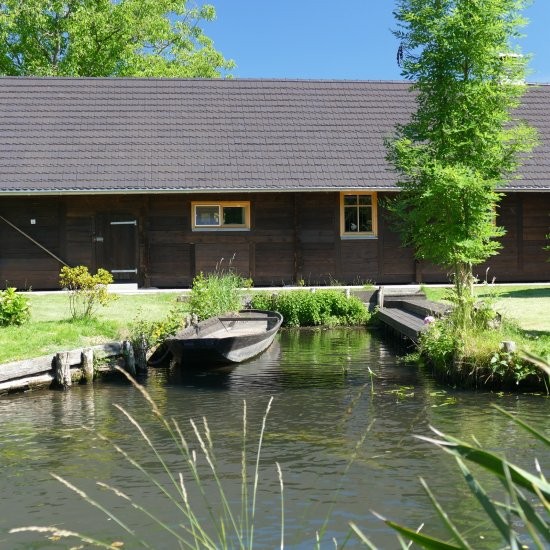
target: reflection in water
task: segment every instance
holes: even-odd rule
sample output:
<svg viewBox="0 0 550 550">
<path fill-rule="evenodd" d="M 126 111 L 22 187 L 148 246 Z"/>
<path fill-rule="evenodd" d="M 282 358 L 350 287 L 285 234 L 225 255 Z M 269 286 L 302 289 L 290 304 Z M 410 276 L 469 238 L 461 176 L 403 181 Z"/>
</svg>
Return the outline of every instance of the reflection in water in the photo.
<svg viewBox="0 0 550 550">
<path fill-rule="evenodd" d="M 504 451 L 531 470 L 533 455 L 546 464 L 549 456 L 516 426 L 488 406 L 494 402 L 549 431 L 547 401 L 542 397 L 445 391 L 415 368 L 397 364 L 395 355 L 377 337 L 364 330 L 282 331 L 273 346 L 257 359 L 239 366 L 204 372 L 188 372 L 180 368 L 152 369 L 145 385 L 163 413 L 187 427 L 189 418 L 208 417 L 219 467 L 229 496 L 239 503 L 243 401 L 247 403 L 250 460 L 268 399 L 274 397 L 263 448 L 255 540 L 262 549 L 277 545 L 280 520 L 279 484 L 274 464 L 279 461 L 285 479 L 286 541 L 288 548 L 311 548 L 326 519 L 325 547 L 333 547 L 330 538 L 344 541 L 350 520 L 356 522 L 382 548 L 395 548 L 395 537 L 370 513 L 370 509 L 415 527 L 425 521 L 432 533 L 441 534 L 434 513 L 417 479 L 422 475 L 459 525 L 471 527 L 473 504 L 453 462 L 429 445 L 412 436 L 429 433 L 429 424 L 462 438 L 474 435 L 490 448 Z M 115 441 L 164 480 L 162 470 L 113 404 L 122 405 L 142 423 L 175 472 L 183 468 L 180 458 L 154 422 L 140 394 L 126 382 L 73 387 L 69 392 L 46 391 L 0 398 L 0 497 L 1 501 L 0 548 L 47 548 L 33 535 L 7 535 L 8 528 L 20 525 L 56 525 L 113 540 L 127 540 L 127 548 L 135 547 L 117 526 L 49 476 L 52 471 L 92 494 L 157 548 L 173 549 L 174 541 L 118 498 L 94 487 L 94 480 L 105 481 L 127 492 L 174 526 L 180 521 L 180 516 L 152 484 L 83 425 Z M 493 548 L 493 538 L 479 539 L 476 548 Z M 357 450 L 357 442 L 364 438 L 364 444 Z"/>
</svg>

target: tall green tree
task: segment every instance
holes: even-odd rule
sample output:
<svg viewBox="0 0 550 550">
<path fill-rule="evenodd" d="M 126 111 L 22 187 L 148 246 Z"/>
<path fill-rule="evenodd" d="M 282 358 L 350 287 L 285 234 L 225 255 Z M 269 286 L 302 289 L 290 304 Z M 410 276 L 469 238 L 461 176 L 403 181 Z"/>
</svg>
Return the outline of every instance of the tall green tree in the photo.
<svg viewBox="0 0 550 550">
<path fill-rule="evenodd" d="M 497 207 L 500 197 L 497 189 L 511 177 L 521 162 L 522 154 L 531 150 L 536 141 L 536 131 L 513 116 L 525 88 L 524 80 L 527 61 L 512 44 L 519 35 L 519 30 L 526 22 L 521 13 L 527 0 L 398 0 L 394 16 L 399 24 L 394 34 L 400 41 L 398 55 L 403 77 L 411 81 L 411 91 L 415 94 L 417 107 L 408 124 L 398 127 L 393 139 L 388 140 L 388 157 L 398 172 L 401 191 L 390 207 L 405 244 L 413 246 L 419 259 L 425 259 L 448 269 L 452 274 L 459 299 L 471 296 L 473 279 L 472 268 L 498 252 L 500 245 L 496 239 L 504 233 L 498 225 Z"/>
<path fill-rule="evenodd" d="M 233 67 L 233 62 L 225 59 L 214 47 L 212 40 L 205 35 L 200 25 L 215 18 L 215 9 L 211 4 L 189 9 L 187 0 L 5 0 L 0 3 L 0 74 L 15 76 L 84 76 L 201 77 L 210 78 L 220 76 Z"/>
</svg>

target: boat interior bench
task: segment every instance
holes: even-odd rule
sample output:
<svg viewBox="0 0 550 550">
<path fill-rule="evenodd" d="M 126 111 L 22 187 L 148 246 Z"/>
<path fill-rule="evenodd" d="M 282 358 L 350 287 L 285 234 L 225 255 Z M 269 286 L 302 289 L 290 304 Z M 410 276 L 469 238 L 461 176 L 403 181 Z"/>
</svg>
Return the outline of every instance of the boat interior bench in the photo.
<svg viewBox="0 0 550 550">
<path fill-rule="evenodd" d="M 271 320 L 275 319 L 276 320 L 277 318 L 272 316 L 268 317 L 264 316 L 259 316 L 255 317 L 251 316 L 241 317 L 233 317 L 227 316 L 229 317 L 218 317 L 219 320 L 223 322 L 234 321 L 238 322 L 261 321 Z"/>
</svg>

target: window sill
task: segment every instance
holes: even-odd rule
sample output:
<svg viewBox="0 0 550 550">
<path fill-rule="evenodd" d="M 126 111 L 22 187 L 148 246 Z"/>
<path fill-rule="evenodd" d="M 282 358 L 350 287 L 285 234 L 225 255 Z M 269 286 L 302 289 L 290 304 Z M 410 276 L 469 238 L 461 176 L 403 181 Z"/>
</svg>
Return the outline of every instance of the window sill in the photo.
<svg viewBox="0 0 550 550">
<path fill-rule="evenodd" d="M 350 235 L 346 234 L 344 235 L 340 235 L 340 239 L 343 240 L 376 240 L 378 239 L 378 235 Z"/>
<path fill-rule="evenodd" d="M 251 228 L 238 228 L 218 227 L 193 227 L 192 230 L 194 232 L 249 232 Z"/>
</svg>

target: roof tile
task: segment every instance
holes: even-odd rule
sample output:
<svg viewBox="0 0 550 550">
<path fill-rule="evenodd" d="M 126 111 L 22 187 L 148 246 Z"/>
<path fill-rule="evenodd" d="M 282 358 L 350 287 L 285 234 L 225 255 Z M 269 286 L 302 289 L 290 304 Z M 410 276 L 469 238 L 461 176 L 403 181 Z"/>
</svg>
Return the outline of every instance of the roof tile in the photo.
<svg viewBox="0 0 550 550">
<path fill-rule="evenodd" d="M 414 98 L 406 82 L 279 80 L 129 79 L 87 78 L 22 78 L 2 77 L 0 81 L 0 192 L 103 192 L 156 190 L 191 191 L 202 189 L 239 190 L 378 188 L 395 188 L 396 177 L 385 161 L 384 138 L 391 135 L 396 124 L 405 122 L 414 108 Z M 550 86 L 531 86 L 517 115 L 539 128 L 541 143 L 522 169 L 522 177 L 511 182 L 510 189 L 550 189 Z"/>
</svg>

